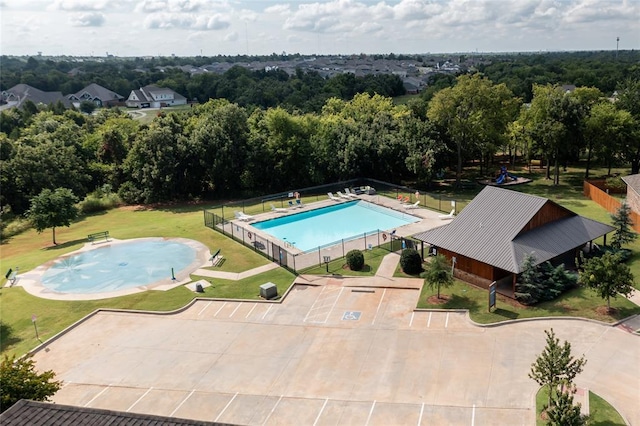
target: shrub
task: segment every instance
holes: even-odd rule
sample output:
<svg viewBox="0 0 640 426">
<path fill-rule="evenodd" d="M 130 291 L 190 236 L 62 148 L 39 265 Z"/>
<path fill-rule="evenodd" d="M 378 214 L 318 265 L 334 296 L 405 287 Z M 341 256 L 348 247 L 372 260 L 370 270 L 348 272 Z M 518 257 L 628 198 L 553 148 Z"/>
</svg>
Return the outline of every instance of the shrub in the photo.
<svg viewBox="0 0 640 426">
<path fill-rule="evenodd" d="M 403 270 L 406 274 L 413 275 L 418 274 L 422 272 L 422 260 L 420 255 L 418 251 L 412 248 L 403 250 L 400 259 L 400 264 Z"/>
<path fill-rule="evenodd" d="M 88 196 L 78 204 L 79 211 L 83 214 L 88 214 L 108 210 L 117 206 L 121 202 L 117 194 L 110 192 L 104 192 L 97 190 L 96 192 Z"/>
<path fill-rule="evenodd" d="M 364 257 L 363 253 L 359 250 L 355 249 L 350 251 L 346 255 L 346 260 L 347 264 L 351 270 L 357 271 L 361 270 L 364 266 Z"/>
<path fill-rule="evenodd" d="M 624 193 L 626 189 L 626 184 L 622 179 L 621 177 L 617 176 L 613 177 L 610 177 L 605 180 L 605 187 L 611 190 L 614 192 Z"/>
<path fill-rule="evenodd" d="M 118 191 L 118 195 L 123 202 L 129 204 L 134 204 L 138 203 L 142 201 L 142 192 L 132 182 L 128 181 L 121 185 Z"/>
</svg>

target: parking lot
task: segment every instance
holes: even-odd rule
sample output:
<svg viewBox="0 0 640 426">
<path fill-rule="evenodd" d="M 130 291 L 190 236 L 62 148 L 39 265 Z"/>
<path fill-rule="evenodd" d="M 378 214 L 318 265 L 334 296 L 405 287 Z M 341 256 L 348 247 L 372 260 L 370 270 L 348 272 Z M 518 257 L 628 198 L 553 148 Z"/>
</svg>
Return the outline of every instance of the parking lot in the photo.
<svg viewBox="0 0 640 426">
<path fill-rule="evenodd" d="M 413 311 L 420 290 L 389 287 L 348 286 L 338 280 L 328 280 L 322 285 L 295 285 L 283 303 L 200 300 L 182 312 L 169 315 L 110 312 L 96 314 L 37 353 L 35 358 L 40 369 L 53 369 L 65 383 L 53 401 L 66 404 L 240 424 L 307 424 L 311 425 L 348 424 L 430 424 L 477 425 L 486 424 L 533 424 L 536 383 L 527 376 L 531 364 L 544 347 L 544 330 L 553 327 L 559 337 L 572 341 L 574 354 L 584 353 L 589 361 L 577 384 L 595 391 L 615 405 L 634 425 L 638 422 L 636 407 L 640 374 L 637 368 L 640 361 L 638 338 L 619 329 L 585 321 L 560 320 L 532 321 L 490 328 L 476 327 L 461 312 Z"/>
</svg>

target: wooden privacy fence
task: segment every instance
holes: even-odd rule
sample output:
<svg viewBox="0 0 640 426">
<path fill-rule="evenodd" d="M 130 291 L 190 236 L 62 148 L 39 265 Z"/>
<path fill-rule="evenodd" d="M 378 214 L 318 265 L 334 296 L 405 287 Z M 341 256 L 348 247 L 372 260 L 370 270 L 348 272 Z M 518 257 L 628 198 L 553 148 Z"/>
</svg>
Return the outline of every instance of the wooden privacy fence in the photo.
<svg viewBox="0 0 640 426">
<path fill-rule="evenodd" d="M 596 186 L 584 180 L 583 185 L 583 194 L 604 208 L 610 213 L 614 213 L 621 207 L 621 202 Z M 630 211 L 630 217 L 634 225 L 633 227 L 636 232 L 640 232 L 640 215 L 633 211 Z"/>
</svg>

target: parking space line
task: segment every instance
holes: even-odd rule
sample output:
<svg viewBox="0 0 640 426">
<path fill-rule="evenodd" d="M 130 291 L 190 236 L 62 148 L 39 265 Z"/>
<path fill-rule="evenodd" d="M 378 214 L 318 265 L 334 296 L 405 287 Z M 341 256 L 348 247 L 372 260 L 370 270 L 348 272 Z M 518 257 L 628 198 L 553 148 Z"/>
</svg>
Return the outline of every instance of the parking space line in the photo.
<svg viewBox="0 0 640 426">
<path fill-rule="evenodd" d="M 169 417 L 172 417 L 178 410 L 192 395 L 195 391 L 195 389 L 193 389 L 187 396 L 187 397 L 183 399 L 180 403 L 169 415 Z"/>
<path fill-rule="evenodd" d="M 365 425 L 366 426 L 368 425 L 372 416 L 376 403 L 376 401 L 374 400 L 367 419 Z"/>
<path fill-rule="evenodd" d="M 418 421 L 417 426 L 419 426 L 421 425 L 424 411 L 424 407 L 425 403 L 422 403 L 419 417 Z"/>
<path fill-rule="evenodd" d="M 224 302 L 222 306 L 218 309 L 214 315 L 214 317 L 217 317 L 218 313 L 225 307 L 228 302 Z"/>
<path fill-rule="evenodd" d="M 73 382 L 70 381 L 64 381 L 60 388 L 61 389 L 65 388 L 65 387 Z"/>
<path fill-rule="evenodd" d="M 448 326 L 449 317 L 449 313 L 446 314 L 445 328 L 449 327 Z"/>
<path fill-rule="evenodd" d="M 127 412 L 128 412 L 139 402 L 154 388 L 152 387 L 150 387 L 147 391 L 134 402 L 126 411 Z"/>
<path fill-rule="evenodd" d="M 316 426 L 321 416 L 321 415 L 325 408 L 328 402 L 328 398 L 326 398 L 323 405 L 316 418 L 313 424 L 313 426 Z"/>
<path fill-rule="evenodd" d="M 248 318 L 257 306 L 257 303 L 254 303 L 253 307 L 251 309 L 247 314 L 245 317 L 246 318 Z"/>
<path fill-rule="evenodd" d="M 209 306 L 212 302 L 211 301 L 209 302 L 202 308 L 198 314 L 199 317 Z"/>
<path fill-rule="evenodd" d="M 344 287 L 341 287 L 338 295 L 335 299 L 331 307 L 324 320 L 322 323 L 326 323 L 334 308 L 344 289 Z"/>
<path fill-rule="evenodd" d="M 225 406 L 219 414 L 214 421 L 215 422 L 217 422 L 227 409 L 235 399 L 237 397 L 238 393 L 237 391 L 232 398 L 230 400 Z"/>
<path fill-rule="evenodd" d="M 275 411 L 276 409 L 283 397 L 283 395 L 282 394 L 274 406 L 269 414 L 266 418 L 263 423 L 263 425 L 267 423 L 267 422 L 271 416 Z"/>
<path fill-rule="evenodd" d="M 322 288 L 320 292 L 316 298 L 314 302 L 309 309 L 304 319 L 303 318 L 303 322 L 306 322 L 309 316 L 314 309 L 318 309 L 314 307 L 316 306 L 316 305 L 320 299 L 324 292 L 324 291 L 327 287 L 326 286 Z"/>
<path fill-rule="evenodd" d="M 384 297 L 386 293 L 386 288 L 385 288 L 379 302 L 376 312 L 372 321 L 372 325 L 375 324 L 376 319 L 383 301 Z"/>
<path fill-rule="evenodd" d="M 409 327 L 412 327 L 413 319 L 414 321 L 414 316 L 415 312 L 412 312 L 410 320 Z"/>
<path fill-rule="evenodd" d="M 89 406 L 89 405 L 111 387 L 111 384 L 109 384 L 109 385 L 92 398 L 91 400 L 87 402 L 84 406 L 85 407 Z"/>
<path fill-rule="evenodd" d="M 272 306 L 271 304 L 265 313 L 262 317 L 261 319 L 264 320 L 266 316 L 267 316 L 271 309 L 272 309 L 273 305 Z"/>
<path fill-rule="evenodd" d="M 229 318 L 230 318 L 234 315 L 241 305 L 239 302 L 237 306 L 229 316 Z"/>
<path fill-rule="evenodd" d="M 432 315 L 433 312 L 430 312 L 429 315 L 427 325 L 428 329 L 430 326 Z"/>
<path fill-rule="evenodd" d="M 474 426 L 475 422 L 475 410 L 476 406 L 474 403 L 473 406 L 472 411 L 471 426 Z"/>
</svg>

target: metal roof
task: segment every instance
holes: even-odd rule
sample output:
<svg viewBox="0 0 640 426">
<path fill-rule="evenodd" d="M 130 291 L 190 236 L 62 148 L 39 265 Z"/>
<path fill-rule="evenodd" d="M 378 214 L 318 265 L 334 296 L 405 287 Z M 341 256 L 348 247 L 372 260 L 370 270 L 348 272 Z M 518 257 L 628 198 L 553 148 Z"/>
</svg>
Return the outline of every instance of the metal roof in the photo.
<svg viewBox="0 0 640 426">
<path fill-rule="evenodd" d="M 570 211 L 571 216 L 518 235 L 540 209 L 547 203 L 554 203 L 548 199 L 501 188 L 487 186 L 449 224 L 414 235 L 415 238 L 444 249 L 514 273 L 520 273 L 522 261 L 525 255 L 534 251 L 535 263 L 540 263 L 566 252 L 613 230 L 611 226 L 578 216 Z"/>
<path fill-rule="evenodd" d="M 115 425 L 124 426 L 229 426 L 229 424 L 223 423 L 183 419 L 144 414 L 131 413 L 92 408 L 71 406 L 26 400 L 22 399 L 0 415 L 0 423 L 4 426 L 20 426 L 27 425 L 34 426 L 57 425 L 63 426 L 72 425 L 111 426 Z"/>
</svg>

